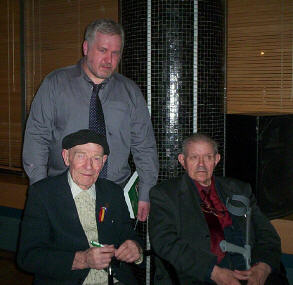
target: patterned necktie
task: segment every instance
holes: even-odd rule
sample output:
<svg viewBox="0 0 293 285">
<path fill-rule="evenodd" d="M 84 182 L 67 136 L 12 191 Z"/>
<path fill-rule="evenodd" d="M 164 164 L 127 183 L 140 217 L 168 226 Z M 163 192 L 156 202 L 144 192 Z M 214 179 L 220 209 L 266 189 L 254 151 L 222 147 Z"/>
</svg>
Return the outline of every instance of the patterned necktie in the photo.
<svg viewBox="0 0 293 285">
<path fill-rule="evenodd" d="M 91 247 L 90 242 L 91 240 L 98 241 L 98 236 L 96 216 L 96 202 L 86 190 L 82 190 L 74 199 L 78 214 L 80 222 L 87 238 L 90 247 Z M 90 269 L 89 273 L 83 283 L 84 284 L 101 284 L 103 285 L 108 284 L 108 278 L 107 273 L 103 270 Z"/>
<path fill-rule="evenodd" d="M 223 259 L 225 255 L 222 251 L 219 246 L 219 244 L 224 238 L 224 232 L 219 220 L 222 213 L 217 211 L 214 206 L 214 204 L 212 200 L 211 199 L 211 191 L 210 189 L 208 190 L 202 190 L 204 195 L 204 199 L 201 206 L 202 206 L 202 211 L 203 211 L 210 231 L 211 241 L 211 250 L 216 256 L 217 254 L 217 259 L 218 263 Z"/>
<path fill-rule="evenodd" d="M 105 124 L 104 115 L 101 102 L 99 96 L 99 92 L 103 87 L 104 89 L 104 85 L 103 83 L 99 84 L 90 83 L 93 85 L 93 89 L 90 101 L 89 120 L 89 129 L 95 131 L 100 134 L 106 136 L 106 128 Z M 107 160 L 104 166 L 100 172 L 99 177 L 104 178 L 108 177 L 107 176 Z"/>
</svg>

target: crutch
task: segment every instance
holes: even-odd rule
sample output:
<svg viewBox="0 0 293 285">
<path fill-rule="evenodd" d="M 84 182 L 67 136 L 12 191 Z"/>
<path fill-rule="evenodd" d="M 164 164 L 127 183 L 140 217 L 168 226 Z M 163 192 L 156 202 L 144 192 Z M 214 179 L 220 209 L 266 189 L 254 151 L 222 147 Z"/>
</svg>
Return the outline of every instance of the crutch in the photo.
<svg viewBox="0 0 293 285">
<path fill-rule="evenodd" d="M 241 247 L 223 240 L 220 243 L 220 247 L 223 252 L 229 252 L 242 254 L 245 260 L 246 268 L 246 269 L 250 269 L 251 255 L 251 247 L 249 243 L 250 237 L 250 227 L 251 213 L 251 209 L 249 204 L 249 200 L 247 197 L 240 195 L 233 195 L 231 200 L 227 197 L 226 206 L 227 208 L 230 213 L 237 216 L 245 216 L 246 218 L 246 236 L 245 243 L 244 247 Z M 240 202 L 240 203 L 245 206 L 236 206 L 232 205 L 231 201 L 233 201 Z"/>
</svg>

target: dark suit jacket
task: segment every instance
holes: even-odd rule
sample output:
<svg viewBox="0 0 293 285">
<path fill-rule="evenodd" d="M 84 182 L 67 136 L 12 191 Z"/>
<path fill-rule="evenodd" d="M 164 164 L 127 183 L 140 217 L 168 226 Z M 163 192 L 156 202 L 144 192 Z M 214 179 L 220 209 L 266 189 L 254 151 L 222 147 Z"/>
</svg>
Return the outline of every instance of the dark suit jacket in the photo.
<svg viewBox="0 0 293 285">
<path fill-rule="evenodd" d="M 68 182 L 67 175 L 67 171 L 61 175 L 54 177 L 49 177 L 34 184 L 30 187 L 22 224 L 18 257 L 18 263 L 24 270 L 35 273 L 35 284 L 66 284 L 71 285 L 78 284 L 82 284 L 90 269 L 78 270 L 71 270 L 72 265 L 76 251 L 83 251 L 89 248 L 88 242 L 79 219 L 77 211 Z M 105 179 L 98 179 L 96 183 L 96 214 L 99 238 L 99 242 L 103 244 L 113 244 L 117 247 L 126 240 L 138 240 L 137 236 L 130 226 L 129 213 L 124 198 L 122 189 L 117 185 Z M 114 275 L 117 279 L 126 284 L 137 284 L 126 263 L 122 263 L 118 266 L 113 268 Z M 99 208 L 106 205 L 107 211 L 103 222 L 98 221 Z"/>
<path fill-rule="evenodd" d="M 186 173 L 182 177 L 169 180 L 152 188 L 150 192 L 150 200 L 151 204 L 149 224 L 149 230 L 151 245 L 156 255 L 158 256 L 156 265 L 155 284 L 200 284 L 209 278 L 212 269 L 216 263 L 216 257 L 210 252 L 210 233 L 204 216 L 200 208 L 200 200 L 198 192 L 195 185 Z M 252 264 L 261 261 L 266 263 L 275 268 L 279 268 L 281 251 L 280 246 L 280 240 L 276 232 L 270 223 L 260 211 L 252 194 L 249 184 L 234 179 L 224 178 L 216 178 L 215 182 L 217 191 L 221 200 L 225 203 L 227 197 L 232 197 L 233 194 L 240 194 L 249 198 L 252 209 L 251 234 L 252 258 Z M 245 218 L 233 216 L 233 227 L 240 228 L 244 236 L 245 234 Z M 168 269 L 175 274 L 171 278 L 168 273 Z"/>
</svg>

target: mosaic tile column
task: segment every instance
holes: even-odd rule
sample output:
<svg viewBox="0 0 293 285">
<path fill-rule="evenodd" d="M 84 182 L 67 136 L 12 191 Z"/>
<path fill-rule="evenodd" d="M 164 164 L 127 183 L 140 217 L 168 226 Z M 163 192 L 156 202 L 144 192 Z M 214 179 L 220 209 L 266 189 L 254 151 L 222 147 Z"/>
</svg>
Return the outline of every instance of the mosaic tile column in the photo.
<svg viewBox="0 0 293 285">
<path fill-rule="evenodd" d="M 140 87 L 147 101 L 150 110 L 157 143 L 160 166 L 159 181 L 183 174 L 183 169 L 176 160 L 184 138 L 194 132 L 204 132 L 215 138 L 220 143 L 220 151 L 223 152 L 224 140 L 224 42 L 224 11 L 221 0 L 163 0 L 159 1 L 151 0 L 120 0 L 120 20 L 126 32 L 125 47 L 120 69 L 121 73 L 135 81 Z M 141 284 L 152 285 L 153 263 L 147 258 L 146 272 L 137 272 Z M 146 249 L 150 249 L 146 225 L 142 225 L 138 231 L 140 235 L 146 242 Z M 223 174 L 223 164 L 220 163 L 216 170 L 217 174 Z"/>
<path fill-rule="evenodd" d="M 219 151 L 222 158 L 215 171 L 217 175 L 223 175 L 224 156 L 225 128 L 225 101 L 224 96 L 225 64 L 225 20 L 224 1 L 218 0 L 204 0 L 198 2 L 198 62 L 197 66 L 198 70 L 197 101 L 197 113 L 193 115 L 197 116 L 197 127 L 198 131 L 211 135 L 219 144 Z"/>
<path fill-rule="evenodd" d="M 125 49 L 121 66 L 121 73 L 134 80 L 141 88 L 150 108 L 158 149 L 160 168 L 159 181 L 182 174 L 182 169 L 177 160 L 177 156 L 180 151 L 182 140 L 187 136 L 195 131 L 207 133 L 216 139 L 220 145 L 220 151 L 223 152 L 224 146 L 224 34 L 224 9 L 221 0 L 189 1 L 170 0 L 154 1 L 120 0 L 120 20 L 126 32 Z M 223 168 L 221 163 L 217 170 L 217 174 L 222 174 Z"/>
</svg>

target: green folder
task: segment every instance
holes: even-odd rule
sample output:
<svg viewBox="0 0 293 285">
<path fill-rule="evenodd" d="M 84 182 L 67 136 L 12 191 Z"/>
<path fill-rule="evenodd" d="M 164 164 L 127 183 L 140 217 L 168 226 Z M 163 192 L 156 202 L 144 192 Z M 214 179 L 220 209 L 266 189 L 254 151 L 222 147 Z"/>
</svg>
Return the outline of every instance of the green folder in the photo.
<svg viewBox="0 0 293 285">
<path fill-rule="evenodd" d="M 134 219 L 136 218 L 138 209 L 138 190 L 139 178 L 137 172 L 138 171 L 135 171 L 124 188 L 124 195 L 126 203 L 127 204 L 130 215 L 131 218 Z"/>
</svg>

